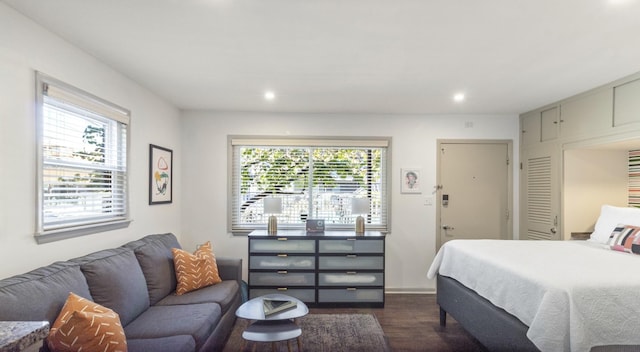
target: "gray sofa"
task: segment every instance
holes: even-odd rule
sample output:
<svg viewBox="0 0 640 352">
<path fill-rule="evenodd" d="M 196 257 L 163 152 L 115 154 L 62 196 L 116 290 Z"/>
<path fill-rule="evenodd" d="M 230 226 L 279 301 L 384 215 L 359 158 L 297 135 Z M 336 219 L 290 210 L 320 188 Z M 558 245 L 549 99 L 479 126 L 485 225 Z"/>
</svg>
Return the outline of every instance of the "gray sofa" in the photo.
<svg viewBox="0 0 640 352">
<path fill-rule="evenodd" d="M 175 295 L 176 281 L 171 248 L 181 248 L 174 234 L 158 234 L 147 236 L 119 247 L 100 251 L 66 261 L 54 263 L 27 273 L 0 280 L 0 321 L 48 321 L 52 324 L 71 292 L 114 310 L 119 314 L 126 335 L 129 352 L 146 351 L 221 351 L 235 323 L 235 311 L 242 301 L 240 289 L 242 276 L 242 260 L 217 257 L 218 269 L 223 282 L 181 295 Z M 45 343 L 42 351 L 48 351 Z"/>
</svg>

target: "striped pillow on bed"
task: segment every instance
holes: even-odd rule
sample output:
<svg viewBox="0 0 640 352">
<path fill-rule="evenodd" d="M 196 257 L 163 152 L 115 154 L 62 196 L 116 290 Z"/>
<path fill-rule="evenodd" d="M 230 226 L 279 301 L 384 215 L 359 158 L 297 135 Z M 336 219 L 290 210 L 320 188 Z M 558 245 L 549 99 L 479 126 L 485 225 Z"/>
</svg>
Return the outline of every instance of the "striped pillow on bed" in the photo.
<svg viewBox="0 0 640 352">
<path fill-rule="evenodd" d="M 626 252 L 640 254 L 640 227 L 636 226 L 619 224 L 615 228 L 611 234 L 607 243 L 612 250 L 616 250 Z"/>
</svg>

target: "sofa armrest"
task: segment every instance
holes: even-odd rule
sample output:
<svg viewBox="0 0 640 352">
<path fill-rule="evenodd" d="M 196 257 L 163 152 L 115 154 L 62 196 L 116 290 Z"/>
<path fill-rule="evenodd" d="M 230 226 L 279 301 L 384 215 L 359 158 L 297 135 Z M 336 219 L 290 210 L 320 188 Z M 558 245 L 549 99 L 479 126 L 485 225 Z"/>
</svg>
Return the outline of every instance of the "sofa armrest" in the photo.
<svg viewBox="0 0 640 352">
<path fill-rule="evenodd" d="M 222 280 L 237 280 L 240 286 L 242 282 L 242 258 L 217 257 L 216 261 L 218 268 L 219 274 Z"/>
</svg>

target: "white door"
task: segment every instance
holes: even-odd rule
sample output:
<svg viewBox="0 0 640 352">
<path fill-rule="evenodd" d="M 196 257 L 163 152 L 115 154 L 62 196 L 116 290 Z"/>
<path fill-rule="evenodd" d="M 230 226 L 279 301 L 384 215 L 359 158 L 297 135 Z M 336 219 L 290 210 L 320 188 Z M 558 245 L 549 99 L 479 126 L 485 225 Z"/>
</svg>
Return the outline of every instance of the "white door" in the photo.
<svg viewBox="0 0 640 352">
<path fill-rule="evenodd" d="M 522 168 L 521 177 L 521 190 L 520 194 L 521 200 L 520 233 L 519 238 L 531 240 L 557 240 L 561 238 L 559 213 L 560 209 L 560 201 L 559 182 L 560 178 L 559 165 L 559 152 L 555 144 L 545 144 L 521 151 Z"/>
<path fill-rule="evenodd" d="M 447 241 L 454 239 L 511 239 L 511 211 L 510 142 L 504 141 L 471 141 L 439 142 L 438 193 L 439 221 L 438 227 L 439 235 L 438 248 Z"/>
</svg>

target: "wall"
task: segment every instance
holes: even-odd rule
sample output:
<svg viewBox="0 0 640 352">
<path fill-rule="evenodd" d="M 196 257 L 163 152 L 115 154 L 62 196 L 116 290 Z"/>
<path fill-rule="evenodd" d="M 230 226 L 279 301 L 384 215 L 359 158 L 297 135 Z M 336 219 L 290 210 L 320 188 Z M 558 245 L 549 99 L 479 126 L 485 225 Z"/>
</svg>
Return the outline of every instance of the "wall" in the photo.
<svg viewBox="0 0 640 352">
<path fill-rule="evenodd" d="M 588 148 L 590 149 L 569 149 L 564 151 L 563 182 L 563 207 L 564 231 L 563 238 L 569 239 L 572 232 L 592 232 L 596 221 L 600 213 L 601 205 L 606 204 L 617 206 L 628 206 L 628 153 L 626 149 L 618 150 Z"/>
<path fill-rule="evenodd" d="M 227 135 L 352 136 L 392 136 L 392 233 L 387 237 L 386 278 L 387 291 L 410 292 L 434 291 L 435 283 L 426 279 L 426 272 L 435 255 L 436 239 L 435 233 L 436 213 L 434 206 L 424 206 L 426 198 L 433 196 L 430 190 L 436 183 L 436 144 L 438 139 L 513 139 L 514 158 L 518 158 L 518 115 L 490 116 L 434 116 L 392 116 L 341 114 L 270 114 L 188 111 L 183 113 L 182 128 L 183 153 L 181 157 L 183 168 L 183 245 L 191 247 L 212 239 L 215 253 L 220 256 L 238 256 L 244 258 L 246 276 L 247 258 L 247 237 L 227 234 Z M 421 194 L 400 194 L 400 171 L 402 167 L 422 168 L 421 182 L 425 191 Z M 517 185 L 519 160 L 514 160 L 514 190 L 519 189 Z M 518 214 L 519 195 L 514 191 L 514 214 Z M 519 225 L 517 219 L 514 223 L 514 234 Z"/>
<path fill-rule="evenodd" d="M 180 233 L 180 216 L 181 194 L 180 183 L 174 182 L 174 202 L 169 205 L 148 206 L 148 144 L 153 143 L 172 149 L 179 155 L 181 151 L 179 129 L 179 111 L 151 93 L 86 53 L 55 36 L 0 2 L 0 184 L 2 188 L 0 195 L 0 278 L 23 272 L 56 261 L 82 255 L 100 249 L 116 246 L 150 233 L 167 232 Z M 130 131 L 130 205 L 133 222 L 128 228 L 41 245 L 34 241 L 36 200 L 35 179 L 35 77 L 34 70 L 38 70 L 126 108 L 132 112 L 132 121 Z M 181 172 L 180 158 L 176 158 L 174 178 L 179 181 Z"/>
</svg>

